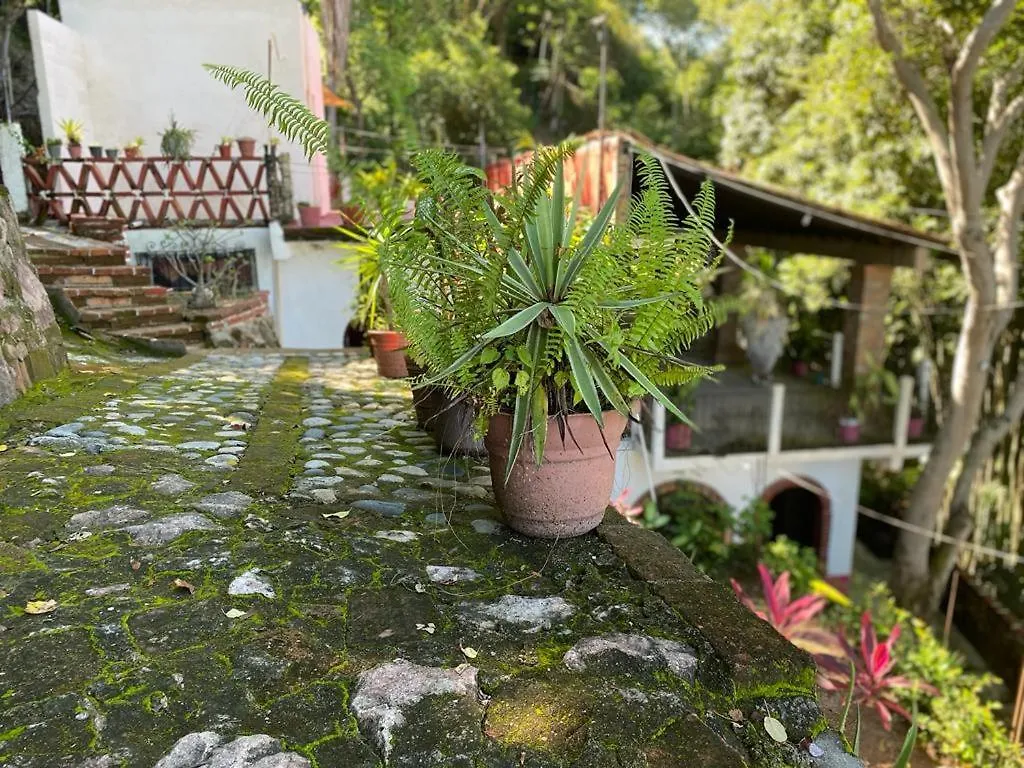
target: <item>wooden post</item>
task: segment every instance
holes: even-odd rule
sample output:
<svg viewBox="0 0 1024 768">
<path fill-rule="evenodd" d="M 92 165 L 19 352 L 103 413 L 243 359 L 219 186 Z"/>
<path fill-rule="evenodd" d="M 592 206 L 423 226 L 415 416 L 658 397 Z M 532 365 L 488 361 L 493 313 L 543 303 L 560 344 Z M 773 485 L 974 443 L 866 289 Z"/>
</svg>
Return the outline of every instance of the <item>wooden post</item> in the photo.
<svg viewBox="0 0 1024 768">
<path fill-rule="evenodd" d="M 1024 725 L 1024 659 L 1022 661 L 1019 673 L 1015 701 L 1013 713 L 1011 721 L 1011 740 L 1016 743 L 1020 741 L 1021 737 L 1022 725 Z"/>
<path fill-rule="evenodd" d="M 781 452 L 785 396 L 785 385 L 781 383 L 775 383 L 772 387 L 772 393 L 769 416 L 767 453 L 771 456 L 776 456 Z"/>
<path fill-rule="evenodd" d="M 950 591 L 945 618 L 943 634 L 943 645 L 948 648 L 957 596 L 960 575 L 959 568 L 955 568 L 952 575 Z"/>
<path fill-rule="evenodd" d="M 902 469 L 904 462 L 904 452 L 908 443 L 908 433 L 912 399 L 913 399 L 914 379 L 910 376 L 901 376 L 899 380 L 899 394 L 894 418 L 893 433 L 894 450 L 890 458 L 889 467 L 890 471 L 898 471 Z"/>
<path fill-rule="evenodd" d="M 830 379 L 831 386 L 836 389 L 840 388 L 842 380 L 844 336 L 842 332 L 835 332 L 832 338 L 832 349 Z"/>
<path fill-rule="evenodd" d="M 654 400 L 652 407 L 652 426 L 651 433 L 652 439 L 651 443 L 652 462 L 655 470 L 659 469 L 663 462 L 665 454 L 665 445 L 666 411 L 663 405 Z"/>
</svg>

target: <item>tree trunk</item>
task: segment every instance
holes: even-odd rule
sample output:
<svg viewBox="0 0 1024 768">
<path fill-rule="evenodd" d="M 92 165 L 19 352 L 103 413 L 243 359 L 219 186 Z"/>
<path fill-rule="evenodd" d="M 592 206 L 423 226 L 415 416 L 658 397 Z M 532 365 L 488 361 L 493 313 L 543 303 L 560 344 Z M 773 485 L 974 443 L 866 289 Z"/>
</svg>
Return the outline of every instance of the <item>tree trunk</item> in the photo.
<svg viewBox="0 0 1024 768">
<path fill-rule="evenodd" d="M 988 364 L 992 349 L 989 316 L 984 307 L 987 303 L 976 295 L 971 298 L 965 313 L 952 372 L 951 394 L 944 418 L 943 427 L 935 439 L 925 468 L 914 488 L 905 518 L 906 522 L 925 531 L 933 531 L 938 514 L 944 503 L 948 480 L 978 424 L 986 384 Z M 932 537 L 924 532 L 902 531 L 895 551 L 893 581 L 895 596 L 904 607 L 924 616 L 932 597 L 931 549 Z M 966 253 L 961 258 L 970 259 L 973 255 Z"/>
</svg>

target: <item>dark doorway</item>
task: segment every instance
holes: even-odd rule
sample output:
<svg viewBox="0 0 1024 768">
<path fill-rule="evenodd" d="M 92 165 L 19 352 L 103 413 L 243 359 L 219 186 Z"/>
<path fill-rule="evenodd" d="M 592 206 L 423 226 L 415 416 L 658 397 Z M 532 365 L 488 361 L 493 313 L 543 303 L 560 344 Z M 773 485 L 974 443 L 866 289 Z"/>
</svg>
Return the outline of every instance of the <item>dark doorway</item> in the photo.
<svg viewBox="0 0 1024 768">
<path fill-rule="evenodd" d="M 822 504 L 820 495 L 802 487 L 790 487 L 779 491 L 769 500 L 769 505 L 773 512 L 772 535 L 773 540 L 783 535 L 795 542 L 821 552 L 822 516 Z"/>
</svg>

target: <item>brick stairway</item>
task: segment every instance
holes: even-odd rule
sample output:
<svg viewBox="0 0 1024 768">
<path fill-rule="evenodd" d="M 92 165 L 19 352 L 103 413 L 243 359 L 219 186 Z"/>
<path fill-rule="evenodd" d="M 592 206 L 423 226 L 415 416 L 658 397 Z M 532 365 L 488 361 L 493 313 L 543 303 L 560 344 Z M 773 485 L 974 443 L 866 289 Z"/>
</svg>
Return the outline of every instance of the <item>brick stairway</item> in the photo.
<svg viewBox="0 0 1024 768">
<path fill-rule="evenodd" d="M 203 343 L 203 323 L 189 321 L 184 314 L 180 303 L 173 300 L 173 290 L 153 285 L 151 268 L 126 265 L 129 249 L 124 245 L 44 229 L 24 228 L 23 232 L 27 253 L 37 269 L 41 281 L 49 288 L 60 289 L 78 312 L 78 325 L 88 329 L 99 330 L 117 336 L 138 339 L 178 340 L 187 343 Z"/>
</svg>

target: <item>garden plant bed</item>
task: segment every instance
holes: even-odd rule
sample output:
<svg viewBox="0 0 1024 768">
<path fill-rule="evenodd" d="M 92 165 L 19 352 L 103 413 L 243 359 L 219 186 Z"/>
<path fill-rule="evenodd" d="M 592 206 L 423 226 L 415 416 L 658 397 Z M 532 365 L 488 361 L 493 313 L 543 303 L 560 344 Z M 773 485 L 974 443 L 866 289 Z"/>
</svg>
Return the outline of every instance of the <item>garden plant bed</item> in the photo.
<svg viewBox="0 0 1024 768">
<path fill-rule="evenodd" d="M 133 379 L 38 393 L 0 413 L 8 449 L 0 453 L 0 605 L 0 764 L 19 768 L 236 765 L 264 768 L 394 766 L 847 766 L 814 701 L 814 665 L 658 537 L 611 514 L 593 535 L 553 542 L 530 540 L 508 532 L 494 506 L 488 470 L 479 461 L 439 459 L 430 437 L 416 429 L 407 385 L 376 378 L 371 361 L 340 354 L 290 356 L 220 353 L 147 367 L 125 360 Z M 765 713 L 785 723 L 789 741 L 777 744 L 763 730 Z M 826 752 L 811 758 L 811 738 Z"/>
</svg>

